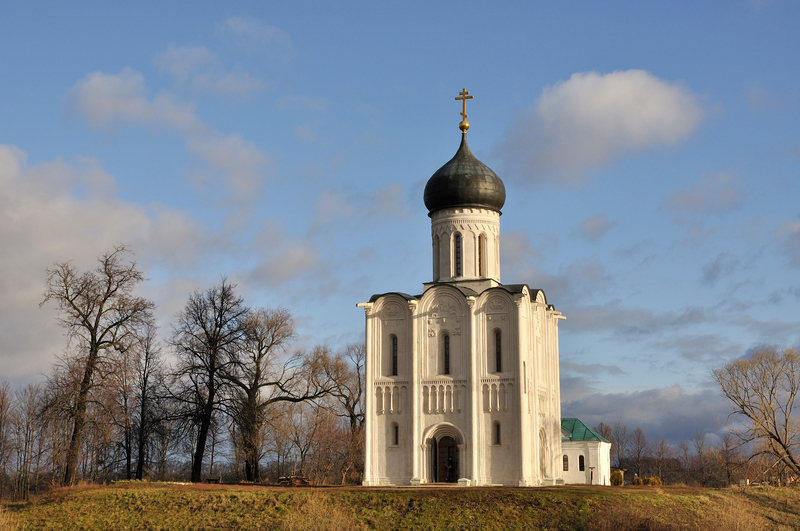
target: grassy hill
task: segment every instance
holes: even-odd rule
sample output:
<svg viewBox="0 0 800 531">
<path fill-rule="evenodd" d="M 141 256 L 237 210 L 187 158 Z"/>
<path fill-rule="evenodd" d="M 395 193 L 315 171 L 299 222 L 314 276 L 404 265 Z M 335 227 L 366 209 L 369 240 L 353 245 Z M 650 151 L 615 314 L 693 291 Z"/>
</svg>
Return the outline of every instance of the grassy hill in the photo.
<svg viewBox="0 0 800 531">
<path fill-rule="evenodd" d="M 710 490 L 681 487 L 560 487 L 526 489 L 504 488 L 403 488 L 387 489 L 365 488 L 286 488 L 125 482 L 107 486 L 84 486 L 58 489 L 32 503 L 6 504 L 0 513 L 0 529 L 17 530 L 55 529 L 96 530 L 129 529 L 167 530 L 245 529 L 250 530 L 448 529 L 493 530 L 536 529 L 568 530 L 779 529 L 800 529 L 800 490 L 788 488 L 759 488 Z"/>
</svg>

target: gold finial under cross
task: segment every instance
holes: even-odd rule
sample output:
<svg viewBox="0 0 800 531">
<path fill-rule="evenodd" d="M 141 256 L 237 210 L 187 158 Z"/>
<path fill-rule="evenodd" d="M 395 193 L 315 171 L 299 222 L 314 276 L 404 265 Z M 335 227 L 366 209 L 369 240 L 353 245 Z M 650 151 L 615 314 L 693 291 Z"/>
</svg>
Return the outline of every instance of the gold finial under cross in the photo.
<svg viewBox="0 0 800 531">
<path fill-rule="evenodd" d="M 466 99 L 474 99 L 464 87 L 459 94 L 460 97 L 456 97 L 455 100 L 462 100 L 462 113 L 461 111 L 462 120 L 459 125 L 459 129 L 464 133 L 469 129 L 469 123 L 467 122 L 466 105 Z"/>
</svg>

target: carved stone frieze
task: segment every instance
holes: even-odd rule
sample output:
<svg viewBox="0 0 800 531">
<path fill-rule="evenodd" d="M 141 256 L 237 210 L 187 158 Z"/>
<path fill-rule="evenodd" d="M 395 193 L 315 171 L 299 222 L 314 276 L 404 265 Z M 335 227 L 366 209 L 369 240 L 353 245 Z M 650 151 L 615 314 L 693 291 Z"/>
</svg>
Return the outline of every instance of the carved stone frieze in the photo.
<svg viewBox="0 0 800 531">
<path fill-rule="evenodd" d="M 430 315 L 434 317 L 457 316 L 457 311 L 455 305 L 448 301 L 443 300 L 431 307 Z"/>
</svg>

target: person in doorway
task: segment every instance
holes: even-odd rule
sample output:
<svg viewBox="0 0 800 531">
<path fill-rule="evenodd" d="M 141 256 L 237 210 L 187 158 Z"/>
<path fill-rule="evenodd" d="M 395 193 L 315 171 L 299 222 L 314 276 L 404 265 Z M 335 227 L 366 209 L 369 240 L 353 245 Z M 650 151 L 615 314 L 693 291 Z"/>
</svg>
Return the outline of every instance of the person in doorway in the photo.
<svg viewBox="0 0 800 531">
<path fill-rule="evenodd" d="M 446 482 L 453 482 L 454 466 L 453 460 L 452 457 L 448 457 L 448 458 L 446 466 Z"/>
</svg>

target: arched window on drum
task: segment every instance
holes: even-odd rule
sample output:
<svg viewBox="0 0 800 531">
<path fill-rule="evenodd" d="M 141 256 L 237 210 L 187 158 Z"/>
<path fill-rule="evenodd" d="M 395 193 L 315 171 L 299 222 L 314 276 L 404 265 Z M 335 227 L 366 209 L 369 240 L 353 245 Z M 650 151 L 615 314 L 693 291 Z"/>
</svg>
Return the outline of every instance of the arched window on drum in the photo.
<svg viewBox="0 0 800 531">
<path fill-rule="evenodd" d="M 451 364 L 450 337 L 447 333 L 442 336 L 442 374 L 448 375 L 450 374 Z"/>
<path fill-rule="evenodd" d="M 391 355 L 391 376 L 398 376 L 398 338 L 394 335 L 390 335 Z"/>
</svg>

